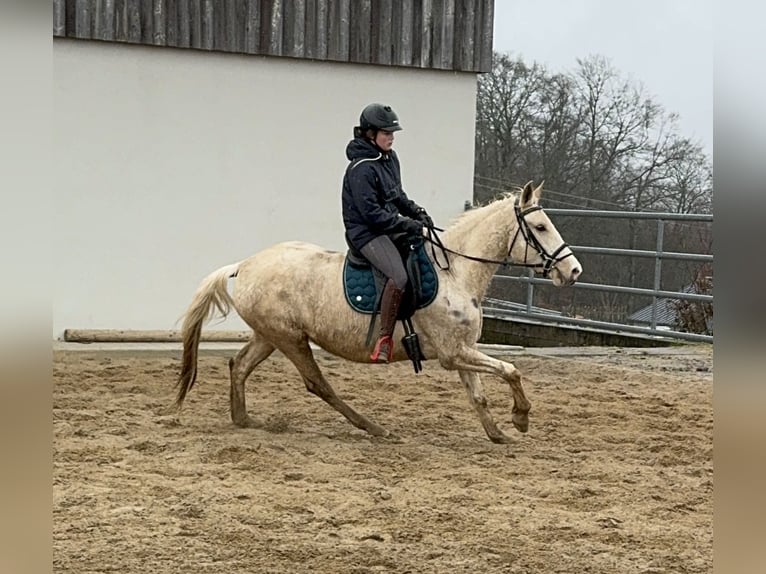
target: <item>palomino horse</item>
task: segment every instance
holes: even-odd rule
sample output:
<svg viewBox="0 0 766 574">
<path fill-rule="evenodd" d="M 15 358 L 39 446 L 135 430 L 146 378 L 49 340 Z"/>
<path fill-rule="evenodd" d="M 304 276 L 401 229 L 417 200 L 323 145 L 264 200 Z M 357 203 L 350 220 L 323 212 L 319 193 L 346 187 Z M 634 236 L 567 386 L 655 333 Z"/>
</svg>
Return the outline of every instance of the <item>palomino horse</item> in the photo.
<svg viewBox="0 0 766 574">
<path fill-rule="evenodd" d="M 370 362 L 370 350 L 365 344 L 369 317 L 352 309 L 343 294 L 341 276 L 345 255 L 297 241 L 274 245 L 240 262 L 220 268 L 203 279 L 185 315 L 182 329 L 183 355 L 176 405 L 180 408 L 197 375 L 198 348 L 203 324 L 218 310 L 225 317 L 233 307 L 254 332 L 250 340 L 229 363 L 231 420 L 240 427 L 257 426 L 246 411 L 245 381 L 258 365 L 277 348 L 296 366 L 308 390 L 331 405 L 357 427 L 375 436 L 388 436 L 387 430 L 354 410 L 337 395 L 319 369 L 309 345 L 310 341 L 332 354 L 355 362 Z M 530 182 L 517 194 L 511 194 L 484 207 L 468 211 L 440 236 L 445 249 L 451 253 L 449 269 L 438 269 L 439 290 L 432 304 L 416 312 L 412 318 L 425 358 L 436 359 L 443 368 L 457 371 L 489 439 L 499 444 L 510 440 L 498 427 L 490 413 L 478 373 L 483 372 L 499 376 L 509 383 L 514 400 L 512 423 L 521 432 L 527 432 L 530 404 L 523 390 L 520 372 L 511 364 L 488 356 L 477 349 L 482 323 L 481 300 L 501 260 L 531 267 L 549 277 L 557 287 L 574 284 L 582 267 L 538 203 L 542 186 L 535 188 Z M 408 359 L 401 345 L 395 345 L 393 361 Z M 234 294 L 227 293 L 227 281 L 236 276 Z M 397 342 L 404 334 L 400 323 L 393 338 Z"/>
</svg>

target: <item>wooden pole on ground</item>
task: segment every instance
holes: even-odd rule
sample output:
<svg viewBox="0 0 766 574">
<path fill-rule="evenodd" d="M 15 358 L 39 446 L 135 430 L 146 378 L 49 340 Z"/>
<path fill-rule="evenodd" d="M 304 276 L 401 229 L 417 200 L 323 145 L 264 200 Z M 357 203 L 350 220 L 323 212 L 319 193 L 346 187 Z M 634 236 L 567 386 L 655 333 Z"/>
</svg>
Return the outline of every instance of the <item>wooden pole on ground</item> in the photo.
<svg viewBox="0 0 766 574">
<path fill-rule="evenodd" d="M 66 342 L 89 343 L 141 343 L 178 342 L 182 341 L 180 330 L 123 330 L 101 329 L 65 329 L 63 338 Z M 246 342 L 251 336 L 251 331 L 202 331 L 201 342 Z"/>
</svg>

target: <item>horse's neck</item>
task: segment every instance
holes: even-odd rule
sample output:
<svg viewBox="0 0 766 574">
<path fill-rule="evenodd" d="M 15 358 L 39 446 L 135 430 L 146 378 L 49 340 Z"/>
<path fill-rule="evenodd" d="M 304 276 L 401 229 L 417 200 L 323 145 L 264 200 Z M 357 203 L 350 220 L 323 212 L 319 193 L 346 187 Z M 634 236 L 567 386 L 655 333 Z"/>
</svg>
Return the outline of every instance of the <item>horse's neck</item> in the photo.
<svg viewBox="0 0 766 574">
<path fill-rule="evenodd" d="M 513 208 L 515 197 L 509 197 L 466 214 L 452 227 L 445 232 L 444 237 L 445 246 L 462 254 L 499 261 L 506 257 L 511 236 L 516 232 L 517 223 Z M 498 269 L 498 264 L 483 263 L 454 255 L 449 256 L 455 280 L 480 301 L 483 297 L 492 277 Z"/>
</svg>

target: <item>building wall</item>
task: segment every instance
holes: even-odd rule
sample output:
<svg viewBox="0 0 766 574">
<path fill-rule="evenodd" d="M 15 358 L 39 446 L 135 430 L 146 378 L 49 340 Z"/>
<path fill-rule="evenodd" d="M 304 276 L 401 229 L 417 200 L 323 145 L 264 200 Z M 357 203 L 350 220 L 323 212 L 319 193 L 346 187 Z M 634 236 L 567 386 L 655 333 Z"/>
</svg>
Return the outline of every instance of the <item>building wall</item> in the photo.
<svg viewBox="0 0 766 574">
<path fill-rule="evenodd" d="M 60 337 L 65 329 L 174 329 L 199 282 L 209 272 L 282 240 L 304 240 L 337 250 L 345 249 L 340 207 L 340 185 L 346 162 L 344 149 L 362 107 L 373 100 L 391 104 L 398 113 L 405 129 L 397 134 L 396 148 L 402 160 L 404 186 L 410 196 L 428 209 L 441 226 L 460 213 L 472 190 L 476 74 L 216 53 L 55 38 L 53 43 L 55 220 L 53 336 Z M 215 329 L 244 328 L 238 319 L 215 325 Z"/>
</svg>

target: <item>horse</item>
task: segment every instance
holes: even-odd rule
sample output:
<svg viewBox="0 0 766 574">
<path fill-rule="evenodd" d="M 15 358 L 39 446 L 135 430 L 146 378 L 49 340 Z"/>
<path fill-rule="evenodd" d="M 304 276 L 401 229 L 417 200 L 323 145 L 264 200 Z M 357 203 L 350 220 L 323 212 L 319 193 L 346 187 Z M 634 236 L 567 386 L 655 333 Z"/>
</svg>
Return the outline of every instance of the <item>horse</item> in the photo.
<svg viewBox="0 0 766 574">
<path fill-rule="evenodd" d="M 241 261 L 220 268 L 203 279 L 182 319 L 183 352 L 175 405 L 179 409 L 197 377 L 198 350 L 203 325 L 218 313 L 225 318 L 233 309 L 253 331 L 246 345 L 229 361 L 231 419 L 238 427 L 258 427 L 246 409 L 245 382 L 257 366 L 278 349 L 297 369 L 308 391 L 326 401 L 352 424 L 374 436 L 386 437 L 391 433 L 375 422 L 356 411 L 337 395 L 315 361 L 310 342 L 335 356 L 356 362 L 371 362 L 366 336 L 369 317 L 351 308 L 343 293 L 341 277 L 345 254 L 294 240 L 273 245 Z M 502 263 L 524 265 L 549 278 L 557 288 L 574 284 L 583 268 L 539 204 L 542 188 L 531 183 L 482 207 L 466 211 L 438 236 L 441 249 L 432 249 L 428 256 L 437 264 L 438 291 L 432 303 L 414 313 L 411 319 L 419 338 L 424 357 L 437 360 L 444 369 L 456 370 L 488 438 L 495 443 L 507 443 L 512 440 L 498 427 L 488 408 L 479 373 L 492 373 L 507 382 L 513 395 L 512 424 L 521 433 L 528 432 L 530 403 L 523 389 L 521 373 L 513 364 L 488 356 L 477 348 L 482 326 L 482 300 L 491 279 Z M 409 359 L 402 346 L 396 344 L 391 362 Z M 393 337 L 397 342 L 404 332 L 400 321 Z M 236 277 L 232 294 L 228 290 L 228 280 Z"/>
</svg>

